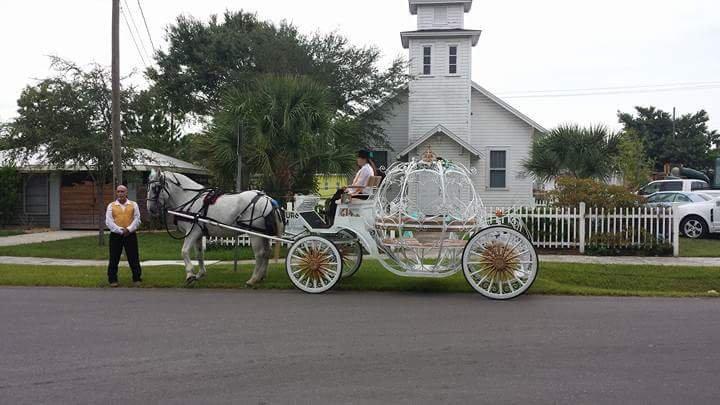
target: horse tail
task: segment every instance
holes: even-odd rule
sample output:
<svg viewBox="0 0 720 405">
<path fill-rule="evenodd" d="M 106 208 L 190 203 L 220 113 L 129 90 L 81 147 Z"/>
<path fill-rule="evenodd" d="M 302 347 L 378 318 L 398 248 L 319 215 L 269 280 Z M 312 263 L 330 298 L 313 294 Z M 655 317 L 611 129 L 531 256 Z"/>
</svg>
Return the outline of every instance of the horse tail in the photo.
<svg viewBox="0 0 720 405">
<path fill-rule="evenodd" d="M 285 219 L 284 218 L 284 212 L 281 208 L 273 206 L 272 214 L 274 222 L 275 236 L 282 238 L 284 234 Z M 280 249 L 281 243 L 276 241 L 275 246 L 274 252 L 274 256 L 275 262 L 278 262 L 280 254 Z"/>
</svg>

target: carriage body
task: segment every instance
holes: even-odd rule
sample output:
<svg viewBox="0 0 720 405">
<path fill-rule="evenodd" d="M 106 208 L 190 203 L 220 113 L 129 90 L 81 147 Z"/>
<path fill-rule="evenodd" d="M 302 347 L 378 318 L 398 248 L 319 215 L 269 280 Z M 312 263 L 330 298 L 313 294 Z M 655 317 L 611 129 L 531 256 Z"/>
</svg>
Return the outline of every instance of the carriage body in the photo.
<svg viewBox="0 0 720 405">
<path fill-rule="evenodd" d="M 367 200 L 355 200 L 338 204 L 333 226 L 326 225 L 315 211 L 315 207 L 320 200 L 319 196 L 296 196 L 296 207 L 289 213 L 288 231 L 295 242 L 288 253 L 286 261 L 287 272 L 295 286 L 306 292 L 323 292 L 331 288 L 343 277 L 349 277 L 357 271 L 362 261 L 363 251 L 375 259 L 386 269 L 400 276 L 419 277 L 448 277 L 462 270 L 466 279 L 475 290 L 490 298 L 501 299 L 513 298 L 525 292 L 535 279 L 538 269 L 537 253 L 531 243 L 519 230 L 512 227 L 493 225 L 470 179 L 473 173 L 461 165 L 434 159 L 424 159 L 395 163 L 387 170 L 385 179 L 379 187 L 373 188 Z M 302 255 L 307 251 L 316 252 L 309 258 Z M 317 252 L 324 252 L 325 258 L 318 259 Z M 511 224 L 522 226 L 520 222 L 512 219 Z M 332 270 L 342 267 L 338 275 Z"/>
</svg>

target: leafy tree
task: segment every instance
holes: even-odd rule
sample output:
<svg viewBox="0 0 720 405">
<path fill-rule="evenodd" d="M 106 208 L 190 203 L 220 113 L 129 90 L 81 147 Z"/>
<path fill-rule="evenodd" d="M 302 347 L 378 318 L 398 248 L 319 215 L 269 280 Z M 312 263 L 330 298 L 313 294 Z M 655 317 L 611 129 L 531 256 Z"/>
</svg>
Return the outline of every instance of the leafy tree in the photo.
<svg viewBox="0 0 720 405">
<path fill-rule="evenodd" d="M 314 173 L 329 173 L 348 172 L 352 163 L 352 138 L 342 135 L 354 133 L 353 122 L 343 119 L 337 119 L 326 88 L 307 77 L 289 76 L 265 76 L 228 92 L 213 119 L 213 123 L 208 133 L 196 140 L 199 152 L 207 156 L 206 162 L 224 184 L 229 185 L 234 178 L 237 164 L 236 152 L 238 135 L 241 135 L 241 152 L 245 174 L 250 178 L 257 179 L 259 187 L 272 195 L 282 198 L 293 192 L 307 192 L 316 190 Z"/>
<path fill-rule="evenodd" d="M 148 69 L 148 75 L 159 95 L 170 107 L 171 113 L 177 117 L 202 119 L 216 113 L 225 92 L 253 81 L 257 75 L 302 75 L 310 77 L 327 88 L 328 102 L 342 118 L 355 119 L 354 130 L 360 144 L 381 146 L 386 143 L 379 122 L 384 120 L 393 102 L 389 102 L 381 108 L 371 108 L 407 82 L 406 63 L 401 59 L 395 60 L 389 68 L 384 70 L 378 67 L 381 54 L 376 47 L 355 47 L 343 36 L 336 33 L 307 36 L 301 35 L 294 26 L 283 22 L 277 25 L 261 20 L 253 13 L 227 11 L 221 19 L 213 15 L 207 24 L 191 17 L 180 16 L 167 30 L 168 50 L 157 52 L 157 68 Z"/>
<path fill-rule="evenodd" d="M 15 219 L 17 214 L 18 200 L 19 191 L 21 183 L 21 178 L 16 168 L 8 166 L 0 167 L 0 190 L 4 190 L 0 195 L 0 222 L 4 225 L 6 225 Z"/>
<path fill-rule="evenodd" d="M 645 184 L 651 176 L 651 171 L 652 163 L 646 156 L 643 144 L 639 136 L 632 131 L 621 134 L 618 146 L 618 155 L 616 159 L 616 166 L 623 179 L 623 183 L 626 188 L 634 190 Z"/>
<path fill-rule="evenodd" d="M 125 136 L 127 140 L 127 144 L 135 148 L 144 148 L 176 157 L 178 151 L 185 145 L 179 122 L 169 111 L 168 107 L 152 88 L 132 95 L 126 107 L 127 112 L 124 116 L 124 124 L 126 128 Z"/>
<path fill-rule="evenodd" d="M 563 176 L 568 176 L 579 178 L 607 179 L 615 173 L 615 160 L 618 153 L 619 136 L 609 131 L 606 127 L 600 125 L 583 128 L 575 124 L 566 124 L 553 129 L 549 134 L 535 139 L 533 143 L 529 158 L 523 164 L 526 171 L 541 181 L 546 181 Z"/>
<path fill-rule="evenodd" d="M 222 98 L 222 91 L 226 87 L 247 81 L 249 73 L 307 74 L 311 70 L 312 60 L 300 42 L 299 35 L 294 27 L 283 22 L 278 27 L 258 19 L 256 14 L 226 11 L 220 20 L 217 15 L 212 15 L 207 23 L 191 17 L 179 16 L 174 24 L 167 28 L 168 51 L 158 51 L 156 58 L 157 68 L 148 69 L 148 76 L 161 95 L 166 98 L 175 113 L 182 115 L 191 114 L 202 117 L 211 114 Z"/>
<path fill-rule="evenodd" d="M 104 241 L 103 233 L 105 208 L 104 204 L 103 185 L 112 181 L 111 114 L 111 103 L 110 74 L 104 67 L 94 64 L 85 70 L 74 63 L 52 56 L 52 67 L 56 72 L 55 76 L 45 79 L 34 85 L 26 87 L 22 92 L 18 101 L 18 116 L 12 124 L 12 129 L 4 141 L 18 154 L 27 156 L 38 153 L 48 165 L 59 167 L 70 165 L 83 168 L 94 181 L 98 205 L 99 224 L 98 243 L 102 245 Z M 127 106 L 133 90 L 129 88 L 122 93 L 123 107 Z M 123 159 L 127 160 L 131 157 L 132 151 L 125 146 Z"/>
<path fill-rule="evenodd" d="M 674 121 L 671 114 L 651 106 L 646 108 L 642 107 L 635 107 L 635 114 L 618 112 L 619 121 L 624 127 L 625 131 L 633 131 L 639 135 L 643 142 L 647 155 L 651 159 L 655 170 L 662 170 L 665 163 L 677 163 L 700 170 L 706 170 L 712 167 L 711 147 L 720 143 L 720 135 L 717 131 L 708 129 L 707 123 L 709 118 L 706 112 L 702 110 L 695 113 L 682 115 Z"/>
</svg>

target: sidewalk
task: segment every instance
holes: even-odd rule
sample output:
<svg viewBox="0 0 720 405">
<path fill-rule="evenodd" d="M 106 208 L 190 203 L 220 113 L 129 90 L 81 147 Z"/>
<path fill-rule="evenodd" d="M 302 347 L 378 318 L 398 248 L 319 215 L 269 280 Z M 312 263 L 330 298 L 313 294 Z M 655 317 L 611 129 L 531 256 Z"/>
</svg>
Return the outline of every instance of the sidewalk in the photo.
<svg viewBox="0 0 720 405">
<path fill-rule="evenodd" d="M 2 237 L 0 239 L 0 247 L 21 245 L 69 239 L 80 237 L 97 235 L 97 231 L 70 231 L 63 230 L 59 231 L 40 232 Z"/>
<path fill-rule="evenodd" d="M 540 263 L 546 262 L 590 264 L 613 264 L 636 265 L 663 266 L 710 267 L 720 267 L 720 257 L 713 258 L 705 257 L 665 257 L 601 256 L 557 255 L 539 255 Z M 91 266 L 102 267 L 107 266 L 107 260 L 58 259 L 50 258 L 24 257 L 0 256 L 0 264 L 30 265 L 45 266 Z M 143 267 L 162 266 L 183 266 L 184 262 L 180 260 L 149 260 L 141 262 Z M 206 266 L 221 264 L 232 264 L 232 261 L 205 260 Z M 254 264 L 254 260 L 239 260 L 238 264 Z M 121 265 L 127 266 L 127 262 L 121 260 Z M 279 263 L 284 263 L 284 259 L 280 258 Z M 272 258 L 269 263 L 275 263 Z M 197 265 L 196 261 L 192 262 Z"/>
<path fill-rule="evenodd" d="M 648 257 L 626 256 L 592 256 L 570 255 L 539 255 L 540 262 L 572 263 L 587 264 L 614 264 L 637 265 L 664 266 L 680 266 L 703 267 L 720 267 L 720 257 Z"/>
</svg>

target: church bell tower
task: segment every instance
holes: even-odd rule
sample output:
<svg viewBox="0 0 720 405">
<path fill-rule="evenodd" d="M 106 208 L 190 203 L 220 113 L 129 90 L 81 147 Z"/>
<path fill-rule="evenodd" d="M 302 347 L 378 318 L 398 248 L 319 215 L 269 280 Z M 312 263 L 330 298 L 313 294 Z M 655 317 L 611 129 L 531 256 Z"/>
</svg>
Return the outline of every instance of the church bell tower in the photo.
<svg viewBox="0 0 720 405">
<path fill-rule="evenodd" d="M 472 48 L 479 42 L 480 30 L 469 30 L 464 28 L 464 17 L 471 9 L 473 0 L 409 0 L 409 12 L 417 17 L 417 30 L 401 32 L 402 47 L 409 50 L 409 73 L 413 77 L 409 85 L 409 142 L 413 142 L 440 125 L 461 139 L 469 142 L 471 119 L 471 86 Z"/>
</svg>

